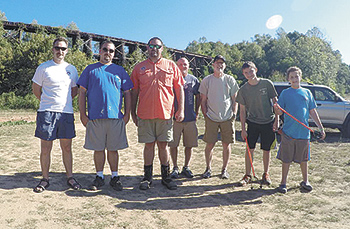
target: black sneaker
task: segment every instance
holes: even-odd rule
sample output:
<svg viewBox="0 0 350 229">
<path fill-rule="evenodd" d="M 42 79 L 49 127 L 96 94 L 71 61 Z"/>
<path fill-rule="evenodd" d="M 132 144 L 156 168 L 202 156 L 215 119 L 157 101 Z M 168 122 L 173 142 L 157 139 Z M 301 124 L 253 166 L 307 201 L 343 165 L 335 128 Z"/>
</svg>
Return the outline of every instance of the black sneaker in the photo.
<svg viewBox="0 0 350 229">
<path fill-rule="evenodd" d="M 177 189 L 177 185 L 172 179 L 168 178 L 164 179 L 162 179 L 161 183 L 165 186 L 170 190 L 175 190 Z"/>
<path fill-rule="evenodd" d="M 193 178 L 194 176 L 192 172 L 189 168 L 190 167 L 183 167 L 181 174 L 188 178 Z"/>
<path fill-rule="evenodd" d="M 302 181 L 300 184 L 301 187 L 307 191 L 309 191 L 309 192 L 313 190 L 313 187 L 309 184 L 311 183 L 307 182 Z"/>
<path fill-rule="evenodd" d="M 211 177 L 211 169 L 207 168 L 203 174 L 202 177 L 206 179 Z"/>
<path fill-rule="evenodd" d="M 179 169 L 176 165 L 176 167 L 174 167 L 172 173 L 170 175 L 171 178 L 176 179 L 179 177 Z"/>
<path fill-rule="evenodd" d="M 145 190 L 149 189 L 151 184 L 152 184 L 152 181 L 150 181 L 144 178 L 140 183 L 139 188 L 141 190 Z"/>
<path fill-rule="evenodd" d="M 116 176 L 112 178 L 109 183 L 112 187 L 114 190 L 118 191 L 122 191 L 123 189 L 122 182 L 121 184 L 120 177 L 118 176 Z"/>
<path fill-rule="evenodd" d="M 286 184 L 280 184 L 279 189 L 278 187 L 278 192 L 283 193 L 281 194 L 286 194 L 287 193 L 287 189 Z"/>
<path fill-rule="evenodd" d="M 97 189 L 105 184 L 105 183 L 103 178 L 99 176 L 96 176 L 91 186 L 91 190 L 96 190 L 94 191 L 99 190 Z"/>
</svg>

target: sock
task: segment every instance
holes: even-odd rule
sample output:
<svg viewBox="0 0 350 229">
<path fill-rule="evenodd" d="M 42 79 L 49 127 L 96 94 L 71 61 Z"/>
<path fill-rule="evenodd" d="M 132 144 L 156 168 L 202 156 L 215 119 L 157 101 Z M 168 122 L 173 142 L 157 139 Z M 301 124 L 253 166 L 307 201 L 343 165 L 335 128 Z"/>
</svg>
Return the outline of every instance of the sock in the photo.
<svg viewBox="0 0 350 229">
<path fill-rule="evenodd" d="M 119 176 L 118 175 L 118 171 L 112 171 L 112 178 Z"/>
<path fill-rule="evenodd" d="M 103 180 L 104 178 L 103 171 L 98 171 L 97 170 L 96 175 L 102 178 Z"/>
</svg>

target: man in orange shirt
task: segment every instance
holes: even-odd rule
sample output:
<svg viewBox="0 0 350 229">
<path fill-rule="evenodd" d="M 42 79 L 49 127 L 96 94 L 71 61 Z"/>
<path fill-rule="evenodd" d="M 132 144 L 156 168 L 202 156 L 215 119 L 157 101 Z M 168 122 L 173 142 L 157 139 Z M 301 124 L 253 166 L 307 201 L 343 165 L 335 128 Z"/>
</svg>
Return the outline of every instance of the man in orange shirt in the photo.
<svg viewBox="0 0 350 229">
<path fill-rule="evenodd" d="M 153 165 L 155 144 L 157 144 L 159 157 L 161 164 L 161 168 L 162 184 L 172 190 L 177 189 L 177 184 L 169 177 L 169 153 L 167 143 L 171 141 L 173 136 L 172 129 L 172 119 L 174 110 L 174 91 L 178 100 L 179 108 L 175 115 L 176 121 L 181 122 L 184 118 L 184 94 L 183 89 L 184 81 L 181 72 L 175 63 L 169 59 L 162 58 L 163 44 L 162 40 L 158 37 L 154 37 L 149 40 L 147 48 L 148 52 L 148 59 L 136 65 L 131 75 L 131 79 L 134 85 L 132 92 L 132 108 L 131 113 L 133 121 L 138 128 L 138 139 L 140 143 L 145 143 L 143 154 L 144 154 L 144 177 L 140 184 L 140 189 L 144 190 L 149 189 L 152 182 Z"/>
</svg>

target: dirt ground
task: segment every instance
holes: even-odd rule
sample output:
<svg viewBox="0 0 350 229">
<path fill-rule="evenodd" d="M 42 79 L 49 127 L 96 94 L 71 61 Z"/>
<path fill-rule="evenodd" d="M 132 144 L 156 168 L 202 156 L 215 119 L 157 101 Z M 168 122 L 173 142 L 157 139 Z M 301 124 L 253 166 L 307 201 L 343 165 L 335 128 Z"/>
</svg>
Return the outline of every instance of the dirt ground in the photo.
<svg viewBox="0 0 350 229">
<path fill-rule="evenodd" d="M 106 183 L 101 190 L 94 192 L 87 190 L 95 176 L 92 151 L 83 149 L 85 130 L 76 116 L 76 128 L 77 136 L 73 141 L 74 167 L 75 176 L 85 189 L 78 191 L 73 191 L 67 187 L 59 146 L 59 142 L 55 142 L 52 153 L 50 180 L 51 187 L 39 195 L 31 190 L 40 181 L 39 140 L 34 137 L 35 124 L 30 122 L 35 121 L 35 112 L 21 111 L 0 112 L 0 122 L 25 120 L 30 123 L 19 125 L 0 125 L 0 228 L 33 228 L 37 227 L 54 228 L 350 228 L 350 159 L 348 139 L 342 139 L 338 131 L 327 130 L 326 142 L 311 142 L 312 159 L 309 165 L 310 182 L 315 188 L 309 194 L 299 188 L 301 177 L 299 165 L 295 164 L 291 166 L 288 182 L 288 193 L 284 195 L 276 192 L 281 176 L 281 163 L 275 159 L 277 150 L 271 150 L 271 165 L 270 172 L 273 183 L 270 187 L 259 188 L 258 184 L 238 188 L 237 183 L 244 174 L 244 143 L 240 138 L 240 125 L 236 122 L 237 134 L 237 142 L 233 145 L 229 166 L 230 179 L 222 181 L 219 177 L 222 163 L 221 142 L 216 144 L 213 162 L 213 178 L 203 180 L 200 175 L 205 171 L 204 143 L 201 139 L 204 132 L 204 122 L 201 118 L 198 122 L 199 132 L 199 146 L 193 149 L 191 168 L 195 175 L 194 179 L 180 178 L 175 181 L 179 186 L 176 191 L 171 191 L 162 186 L 160 180 L 160 167 L 157 153 L 154 162 L 155 180 L 151 189 L 146 191 L 139 190 L 138 186 L 143 173 L 143 158 L 142 153 L 143 145 L 137 142 L 137 129 L 131 121 L 127 126 L 129 148 L 120 151 L 119 172 L 124 188 L 121 192 L 114 191 L 109 185 L 110 173 L 107 163 L 105 167 Z M 262 152 L 257 148 L 254 163 L 256 174 L 261 179 L 262 170 Z M 182 166 L 184 157 L 183 146 L 179 148 L 178 164 Z"/>
</svg>

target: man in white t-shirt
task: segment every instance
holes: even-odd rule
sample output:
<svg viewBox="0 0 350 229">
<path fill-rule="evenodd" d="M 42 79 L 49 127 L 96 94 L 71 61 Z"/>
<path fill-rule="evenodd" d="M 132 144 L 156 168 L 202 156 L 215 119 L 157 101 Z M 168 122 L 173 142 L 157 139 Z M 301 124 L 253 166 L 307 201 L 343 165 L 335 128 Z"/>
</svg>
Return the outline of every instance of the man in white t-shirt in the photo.
<svg viewBox="0 0 350 229">
<path fill-rule="evenodd" d="M 68 42 L 64 37 L 60 37 L 54 40 L 52 49 L 53 55 L 53 59 L 43 63 L 38 67 L 32 80 L 33 82 L 32 87 L 34 95 L 40 100 L 40 106 L 37 113 L 37 120 L 35 136 L 41 139 L 41 148 L 40 161 L 43 177 L 33 191 L 39 193 L 43 192 L 49 185 L 50 154 L 52 149 L 53 140 L 60 139 L 60 144 L 62 152 L 63 163 L 66 169 L 67 183 L 72 189 L 79 190 L 82 186 L 73 178 L 72 167 L 72 140 L 75 136 L 74 118 L 72 100 L 77 94 L 77 87 L 76 83 L 78 79 L 78 74 L 76 68 L 63 60 L 68 52 Z"/>
</svg>

